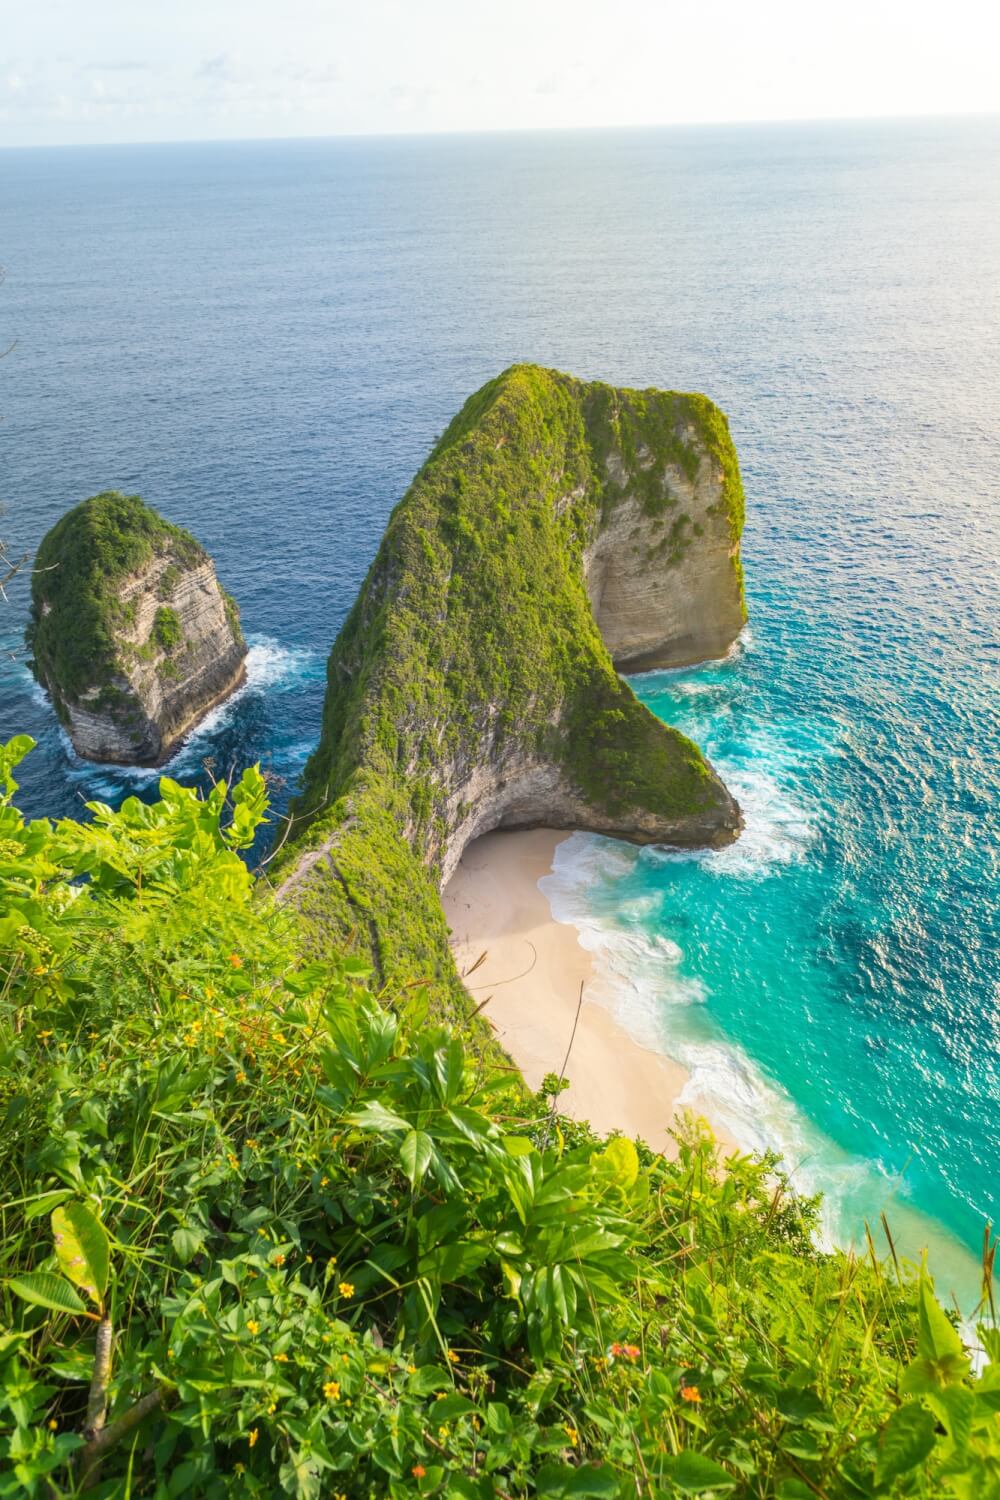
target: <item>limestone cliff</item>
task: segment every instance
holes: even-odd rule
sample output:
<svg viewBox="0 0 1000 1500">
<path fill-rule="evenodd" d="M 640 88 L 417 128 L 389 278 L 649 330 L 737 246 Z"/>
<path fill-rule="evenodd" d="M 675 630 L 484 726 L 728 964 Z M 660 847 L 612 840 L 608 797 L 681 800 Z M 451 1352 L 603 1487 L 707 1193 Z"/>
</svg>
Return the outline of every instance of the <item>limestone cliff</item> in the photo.
<svg viewBox="0 0 1000 1500">
<path fill-rule="evenodd" d="M 490 829 L 538 826 L 592 830 L 641 842 L 691 846 L 726 844 L 740 829 L 740 810 L 695 745 L 650 715 L 614 669 L 693 660 L 723 652 L 745 619 L 738 546 L 744 507 L 738 467 L 724 416 L 702 396 L 619 390 L 526 365 L 508 370 L 472 397 L 449 427 L 390 519 L 380 550 L 331 654 L 322 739 L 307 768 L 291 850 L 282 854 L 283 893 L 315 920 L 318 940 L 353 941 L 385 978 L 408 971 L 450 973 L 438 892 L 469 840 Z"/>
<path fill-rule="evenodd" d="M 164 521 L 138 498 L 107 491 L 76 506 L 50 530 L 39 549 L 33 576 L 32 611 L 28 634 L 35 675 L 47 690 L 77 752 L 87 759 L 123 764 L 158 764 L 207 711 L 242 684 L 246 651 L 235 603 L 219 586 L 211 558 L 190 534 Z"/>
</svg>

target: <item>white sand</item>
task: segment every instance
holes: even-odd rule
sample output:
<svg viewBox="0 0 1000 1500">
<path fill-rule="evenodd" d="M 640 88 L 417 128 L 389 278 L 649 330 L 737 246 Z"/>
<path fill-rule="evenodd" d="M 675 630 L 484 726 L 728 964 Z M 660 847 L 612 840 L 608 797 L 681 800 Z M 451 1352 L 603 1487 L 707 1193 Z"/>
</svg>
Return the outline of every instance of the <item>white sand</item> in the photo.
<svg viewBox="0 0 1000 1500">
<path fill-rule="evenodd" d="M 617 1129 L 671 1155 L 676 1151 L 668 1131 L 675 1116 L 676 1101 L 689 1076 L 680 1064 L 638 1045 L 601 1005 L 586 1000 L 587 986 L 592 977 L 592 960 L 579 943 L 576 927 L 556 921 L 537 882 L 552 871 L 554 850 L 567 835 L 540 829 L 532 832 L 488 834 L 470 844 L 442 896 L 456 961 L 476 1002 L 486 1001 L 482 1013 L 532 1088 L 537 1088 L 546 1074 L 564 1070 L 570 1086 L 560 1097 L 560 1108 L 571 1117 L 588 1120 L 600 1133 Z M 581 983 L 585 992 L 577 1021 Z M 483 953 L 486 958 L 469 973 Z"/>
</svg>

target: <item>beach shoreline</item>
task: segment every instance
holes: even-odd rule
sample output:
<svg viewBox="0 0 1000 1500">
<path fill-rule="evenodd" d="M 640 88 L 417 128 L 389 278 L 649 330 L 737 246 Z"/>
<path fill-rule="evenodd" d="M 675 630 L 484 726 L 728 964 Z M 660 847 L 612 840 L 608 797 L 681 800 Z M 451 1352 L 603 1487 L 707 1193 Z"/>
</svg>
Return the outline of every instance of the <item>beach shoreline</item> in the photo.
<svg viewBox="0 0 1000 1500">
<path fill-rule="evenodd" d="M 553 871 L 556 850 L 569 834 L 543 829 L 524 832 L 493 832 L 470 843 L 442 895 L 456 965 L 495 1035 L 533 1090 L 547 1074 L 564 1072 L 570 1086 L 559 1096 L 559 1111 L 574 1119 L 588 1120 L 598 1133 L 620 1131 L 673 1158 L 678 1150 L 670 1129 L 686 1111 L 704 1116 L 725 1155 L 752 1150 L 710 1111 L 691 1103 L 690 1072 L 678 1062 L 637 1042 L 595 996 L 608 989 L 573 924 L 558 920 L 539 882 Z M 978 1296 L 979 1261 L 943 1227 L 891 1190 L 883 1207 L 892 1220 L 895 1244 L 913 1265 L 928 1248 L 943 1297 L 966 1319 Z M 838 1234 L 832 1242 L 866 1253 L 861 1222 L 844 1244 Z"/>
<path fill-rule="evenodd" d="M 559 1110 L 574 1119 L 588 1120 L 600 1134 L 619 1130 L 668 1155 L 676 1155 L 676 1143 L 669 1131 L 686 1107 L 678 1101 L 691 1077 L 681 1064 L 636 1042 L 601 1004 L 587 998 L 596 978 L 592 958 L 580 943 L 576 926 L 557 920 L 538 882 L 552 872 L 555 850 L 568 834 L 542 829 L 525 832 L 493 832 L 470 844 L 441 896 L 456 963 L 482 1013 L 532 1089 L 537 1089 L 546 1075 L 564 1073 L 569 1086 L 559 1097 Z M 727 1148 L 737 1149 L 732 1137 L 712 1124 L 719 1141 Z"/>
</svg>

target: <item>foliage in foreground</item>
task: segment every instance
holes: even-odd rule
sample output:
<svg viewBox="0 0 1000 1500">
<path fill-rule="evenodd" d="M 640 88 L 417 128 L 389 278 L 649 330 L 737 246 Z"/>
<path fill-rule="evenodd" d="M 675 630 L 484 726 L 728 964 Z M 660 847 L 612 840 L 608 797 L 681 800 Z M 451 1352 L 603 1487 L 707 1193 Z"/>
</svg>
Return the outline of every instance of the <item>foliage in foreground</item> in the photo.
<svg viewBox="0 0 1000 1500">
<path fill-rule="evenodd" d="M 239 856 L 265 813 L 264 785 L 255 771 L 204 799 L 164 779 L 159 805 L 92 806 L 89 823 L 24 824 L 12 804 L 11 769 L 31 741 L 18 740 L 0 762 L 1 1003 L 0 1016 L 0 1184 L 3 1190 L 0 1301 L 0 1496 L 607 1496 L 988 1496 L 1000 1494 L 1000 1336 L 981 1330 L 991 1361 L 975 1382 L 959 1337 L 923 1277 L 896 1279 L 878 1263 L 816 1253 L 809 1240 L 816 1206 L 793 1201 L 774 1162 L 735 1157 L 720 1169 L 711 1140 L 692 1127 L 673 1163 L 617 1138 L 604 1142 L 553 1113 L 553 1097 L 526 1098 L 514 1075 L 484 1061 L 420 1011 L 419 987 L 372 995 L 358 963 L 303 963 L 290 917 L 257 893 Z"/>
</svg>

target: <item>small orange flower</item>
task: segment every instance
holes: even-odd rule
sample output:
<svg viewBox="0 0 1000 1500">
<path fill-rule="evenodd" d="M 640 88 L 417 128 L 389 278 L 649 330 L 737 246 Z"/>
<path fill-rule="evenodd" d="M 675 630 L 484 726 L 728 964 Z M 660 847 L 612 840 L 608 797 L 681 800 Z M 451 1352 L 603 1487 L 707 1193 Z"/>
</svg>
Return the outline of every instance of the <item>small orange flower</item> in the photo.
<svg viewBox="0 0 1000 1500">
<path fill-rule="evenodd" d="M 447 1360 L 453 1364 L 460 1364 L 460 1356 L 452 1350 L 447 1350 Z"/>
<path fill-rule="evenodd" d="M 698 1386 L 682 1386 L 680 1393 L 683 1400 L 696 1404 L 701 1403 L 702 1399 Z"/>
<path fill-rule="evenodd" d="M 412 1468 L 411 1472 L 413 1477 L 417 1479 L 421 1479 L 425 1477 L 426 1471 L 424 1467 L 419 1464 L 415 1464 Z"/>
<path fill-rule="evenodd" d="M 236 953 L 234 952 L 229 955 L 229 962 L 234 969 L 239 969 L 243 967 L 243 959 Z"/>
<path fill-rule="evenodd" d="M 285 1262 L 286 1258 L 283 1253 L 278 1253 L 273 1258 L 274 1264 L 281 1267 Z"/>
</svg>

